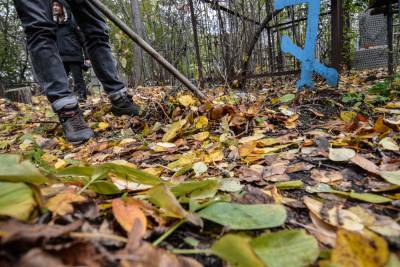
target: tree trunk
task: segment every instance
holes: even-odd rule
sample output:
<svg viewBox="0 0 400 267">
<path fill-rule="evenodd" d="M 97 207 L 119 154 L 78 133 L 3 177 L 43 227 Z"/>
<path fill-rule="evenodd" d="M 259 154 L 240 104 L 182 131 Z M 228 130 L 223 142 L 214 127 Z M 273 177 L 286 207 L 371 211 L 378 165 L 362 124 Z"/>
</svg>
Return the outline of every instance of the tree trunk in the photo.
<svg viewBox="0 0 400 267">
<path fill-rule="evenodd" d="M 190 9 L 191 15 L 191 19 L 193 31 L 194 45 L 196 54 L 196 58 L 198 70 L 198 75 L 199 83 L 201 88 L 204 88 L 204 81 L 203 68 L 201 58 L 199 43 L 197 28 L 197 19 L 195 15 L 194 9 L 193 0 L 188 0 L 189 2 Z"/>
<path fill-rule="evenodd" d="M 282 11 L 283 10 L 275 10 L 275 11 L 271 13 L 264 19 L 254 35 L 248 46 L 248 49 L 246 53 L 242 58 L 243 58 L 241 70 L 239 74 L 238 75 L 240 88 L 241 86 L 242 89 L 246 82 L 248 69 L 251 58 L 255 47 L 263 31 L 268 25 L 270 21 Z"/>
<path fill-rule="evenodd" d="M 5 86 L 4 86 L 2 81 L 0 78 L 0 98 L 4 98 L 5 96 Z"/>
<path fill-rule="evenodd" d="M 138 45 L 134 44 L 134 52 L 133 75 L 133 87 L 135 88 L 138 86 L 143 84 L 144 76 L 143 65 L 144 67 L 144 56 L 142 50 Z M 141 18 L 140 9 L 139 5 L 138 0 L 130 0 L 131 5 L 132 17 L 132 22 L 133 28 L 136 33 L 143 38 L 144 36 L 144 26 Z"/>
</svg>

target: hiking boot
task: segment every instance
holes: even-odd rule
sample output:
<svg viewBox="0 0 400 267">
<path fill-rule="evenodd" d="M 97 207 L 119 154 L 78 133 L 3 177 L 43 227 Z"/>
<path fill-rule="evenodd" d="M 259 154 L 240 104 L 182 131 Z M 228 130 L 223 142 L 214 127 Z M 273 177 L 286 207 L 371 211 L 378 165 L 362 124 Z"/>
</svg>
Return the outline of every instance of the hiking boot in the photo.
<svg viewBox="0 0 400 267">
<path fill-rule="evenodd" d="M 85 122 L 81 111 L 77 105 L 73 108 L 64 108 L 58 112 L 59 119 L 63 127 L 65 137 L 68 142 L 75 145 L 83 144 L 93 137 L 94 134 L 91 128 Z"/>
<path fill-rule="evenodd" d="M 140 109 L 138 105 L 133 102 L 132 97 L 131 95 L 127 94 L 126 90 L 120 90 L 122 91 L 116 93 L 112 95 L 110 95 L 110 100 L 112 105 L 111 112 L 116 116 L 128 115 L 129 116 L 136 116 L 140 114 Z"/>
</svg>

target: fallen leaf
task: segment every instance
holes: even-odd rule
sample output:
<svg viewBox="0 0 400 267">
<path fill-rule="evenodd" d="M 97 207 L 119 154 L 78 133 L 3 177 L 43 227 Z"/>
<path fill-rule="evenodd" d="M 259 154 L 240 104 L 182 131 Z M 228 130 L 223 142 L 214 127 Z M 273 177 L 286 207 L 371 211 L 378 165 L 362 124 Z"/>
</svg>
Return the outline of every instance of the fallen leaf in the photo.
<svg viewBox="0 0 400 267">
<path fill-rule="evenodd" d="M 56 238 L 67 234 L 71 232 L 76 231 L 82 226 L 82 221 L 77 220 L 67 225 L 62 225 L 30 224 L 24 223 L 14 220 L 9 220 L 7 221 L 0 222 L 1 241 L 3 245 L 4 244 L 11 242 L 34 243 L 41 239 L 47 239 Z"/>
<path fill-rule="evenodd" d="M 58 169 L 62 169 L 68 166 L 70 164 L 64 160 L 60 159 L 59 158 L 55 164 L 54 163 L 54 168 L 58 170 Z"/>
<path fill-rule="evenodd" d="M 332 257 L 331 262 L 340 266 L 369 267 L 385 266 L 389 258 L 388 245 L 384 239 L 373 233 L 364 231 L 363 233 L 353 232 L 345 230 L 339 230 L 337 234 L 337 242 L 336 246 L 332 252 Z"/>
<path fill-rule="evenodd" d="M 69 192 L 63 192 L 58 194 L 52 198 L 47 201 L 46 207 L 54 214 L 52 215 L 57 215 L 64 216 L 73 212 L 73 206 L 72 204 L 76 203 L 80 203 L 86 201 L 86 198 L 82 196 L 75 193 Z"/>
<path fill-rule="evenodd" d="M 5 154 L 0 154 L 0 181 L 17 182 L 25 182 L 39 185 L 48 182 L 48 179 L 29 161 L 23 159 L 21 155 Z"/>
<path fill-rule="evenodd" d="M 373 162 L 365 158 L 358 154 L 357 155 L 352 158 L 351 157 L 351 162 L 352 162 L 365 170 L 369 172 L 374 174 L 378 174 L 379 172 L 379 167 Z"/>
<path fill-rule="evenodd" d="M 208 118 L 204 116 L 201 116 L 197 118 L 195 124 L 196 129 L 202 129 L 207 127 L 209 122 L 208 123 Z"/>
<path fill-rule="evenodd" d="M 332 184 L 337 182 L 343 180 L 343 176 L 341 172 L 337 171 L 330 171 L 324 170 L 315 169 L 311 170 L 311 178 L 316 181 L 319 182 L 323 183 Z"/>
<path fill-rule="evenodd" d="M 313 169 L 314 167 L 314 165 L 305 163 L 304 162 L 300 162 L 298 163 L 292 164 L 287 167 L 286 172 L 286 173 L 291 174 L 289 173 L 294 173 L 303 171 L 307 171 Z"/>
<path fill-rule="evenodd" d="M 264 265 L 256 255 L 252 248 L 250 245 L 251 238 L 244 236 L 231 234 L 227 234 L 215 243 L 213 245 L 211 249 L 215 254 L 228 262 L 233 266 L 242 267 L 264 267 Z"/>
<path fill-rule="evenodd" d="M 110 127 L 109 123 L 105 122 L 101 122 L 98 124 L 98 128 L 100 131 L 104 131 L 106 130 Z"/>
<path fill-rule="evenodd" d="M 203 162 L 198 162 L 192 165 L 194 166 L 192 167 L 197 177 L 198 176 L 199 176 L 203 174 L 208 171 L 208 166 Z"/>
<path fill-rule="evenodd" d="M 293 181 L 279 182 L 274 185 L 279 189 L 284 190 L 297 189 L 301 189 L 303 186 L 304 185 L 302 181 L 300 180 L 295 180 Z"/>
<path fill-rule="evenodd" d="M 348 111 L 343 111 L 342 113 L 341 111 L 340 118 L 345 122 L 350 123 L 356 118 L 357 114 L 356 112 Z"/>
<path fill-rule="evenodd" d="M 188 120 L 183 119 L 176 122 L 171 125 L 165 134 L 162 139 L 163 142 L 169 142 L 176 138 L 179 132 L 181 131 L 182 127 L 186 125 L 187 121 Z"/>
<path fill-rule="evenodd" d="M 317 259 L 319 255 L 319 249 L 317 240 L 313 237 L 305 233 L 305 230 L 284 230 L 277 232 L 264 234 L 252 240 L 250 243 L 258 257 L 263 261 L 266 266 L 271 267 L 291 266 L 292 267 L 303 267 L 312 265 Z"/>
<path fill-rule="evenodd" d="M 399 185 L 400 187 L 400 171 L 383 171 L 385 172 L 380 172 L 380 176 L 386 180 L 388 182 L 392 184 Z"/>
<path fill-rule="evenodd" d="M 135 230 L 135 233 L 139 235 L 141 239 L 146 232 L 147 226 L 147 219 L 140 207 L 140 202 L 131 198 L 125 199 L 125 200 L 120 198 L 112 200 L 112 210 L 115 217 L 118 222 L 124 229 L 128 233 L 132 232 L 134 225 L 141 228 Z M 136 224 L 138 220 L 141 224 Z"/>
<path fill-rule="evenodd" d="M 181 95 L 181 96 L 177 98 L 178 102 L 182 105 L 186 107 L 193 106 L 196 102 L 196 100 L 190 95 Z"/>
<path fill-rule="evenodd" d="M 23 183 L 0 182 L 0 215 L 5 216 L 10 216 L 16 218 L 20 220 L 27 220 L 31 217 L 32 213 L 38 205 L 35 198 L 33 190 L 27 185 Z"/>
<path fill-rule="evenodd" d="M 296 97 L 296 95 L 294 94 L 286 94 L 279 98 L 280 103 L 288 103 L 293 101 Z"/>
<path fill-rule="evenodd" d="M 329 158 L 330 160 L 339 162 L 343 161 L 347 161 L 351 159 L 356 156 L 356 152 L 354 150 L 346 148 L 342 148 L 336 149 L 330 148 L 329 151 Z"/>
<path fill-rule="evenodd" d="M 399 145 L 397 143 L 393 138 L 389 137 L 385 137 L 378 143 L 386 150 L 395 151 L 399 151 L 400 149 Z"/>
<path fill-rule="evenodd" d="M 155 205 L 161 208 L 166 216 L 171 217 L 182 219 L 186 219 L 195 225 L 202 226 L 202 221 L 197 215 L 190 213 L 183 208 L 168 187 L 164 185 L 159 185 L 154 187 L 146 193 L 149 197 L 149 201 Z"/>
<path fill-rule="evenodd" d="M 271 228 L 281 226 L 286 220 L 287 214 L 285 208 L 281 205 L 266 204 L 250 205 L 246 205 L 231 203 L 216 203 L 200 211 L 198 214 L 203 218 L 228 227 L 235 230 L 247 230 Z"/>
<path fill-rule="evenodd" d="M 208 139 L 210 135 L 210 133 L 206 131 L 207 132 L 203 132 L 193 135 L 193 139 L 197 141 L 201 141 L 200 142 L 204 141 Z"/>
</svg>

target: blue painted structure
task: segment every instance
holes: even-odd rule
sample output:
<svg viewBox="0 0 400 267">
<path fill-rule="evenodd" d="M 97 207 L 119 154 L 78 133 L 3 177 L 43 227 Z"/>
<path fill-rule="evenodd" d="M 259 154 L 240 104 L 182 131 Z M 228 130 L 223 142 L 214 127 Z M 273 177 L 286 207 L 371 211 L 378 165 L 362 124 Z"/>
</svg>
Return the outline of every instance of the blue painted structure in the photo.
<svg viewBox="0 0 400 267">
<path fill-rule="evenodd" d="M 327 80 L 328 84 L 335 87 L 338 83 L 339 75 L 336 69 L 327 67 L 319 62 L 315 57 L 317 35 L 320 13 L 320 0 L 275 0 L 274 5 L 274 9 L 279 10 L 289 6 L 303 4 L 308 4 L 308 10 L 307 27 L 305 44 L 303 49 L 295 45 L 288 36 L 282 36 L 281 47 L 283 52 L 292 54 L 295 58 L 301 62 L 301 77 L 297 84 L 297 89 L 302 89 L 305 87 L 314 88 L 315 84 L 312 76 L 314 71 Z"/>
</svg>

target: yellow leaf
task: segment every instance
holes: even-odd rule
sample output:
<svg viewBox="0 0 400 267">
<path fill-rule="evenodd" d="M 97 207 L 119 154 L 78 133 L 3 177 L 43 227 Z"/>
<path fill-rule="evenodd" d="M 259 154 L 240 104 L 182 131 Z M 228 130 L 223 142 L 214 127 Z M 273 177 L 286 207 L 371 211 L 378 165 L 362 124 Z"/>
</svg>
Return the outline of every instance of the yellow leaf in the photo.
<svg viewBox="0 0 400 267">
<path fill-rule="evenodd" d="M 57 169 L 60 169 L 64 168 L 69 164 L 65 161 L 60 159 L 55 163 L 54 167 Z"/>
<path fill-rule="evenodd" d="M 187 122 L 187 121 L 188 120 L 184 119 L 176 122 L 171 125 L 168 130 L 163 137 L 162 141 L 165 142 L 169 142 L 173 140 L 178 134 L 179 132 L 182 128 Z"/>
<path fill-rule="evenodd" d="M 192 152 L 191 152 L 181 156 L 179 159 L 173 162 L 168 165 L 168 168 L 174 170 L 178 168 L 183 167 L 187 165 L 192 164 L 197 160 L 196 154 Z"/>
<path fill-rule="evenodd" d="M 207 117 L 203 116 L 199 116 L 201 117 L 197 118 L 196 123 L 195 125 L 196 129 L 201 129 L 207 127 L 209 122 Z"/>
<path fill-rule="evenodd" d="M 249 142 L 244 144 L 239 147 L 239 154 L 241 157 L 245 157 L 251 155 L 255 149 L 256 147 L 256 142 Z"/>
<path fill-rule="evenodd" d="M 151 174 L 155 176 L 160 177 L 160 176 L 164 170 L 164 168 L 160 167 L 151 167 L 153 168 L 149 168 L 142 170 L 145 172 Z"/>
<path fill-rule="evenodd" d="M 341 111 L 340 117 L 343 121 L 349 123 L 351 122 L 356 118 L 357 114 L 357 113 L 350 111 L 343 111 L 342 113 Z"/>
<path fill-rule="evenodd" d="M 210 134 L 207 130 L 206 132 L 203 132 L 193 135 L 193 139 L 195 139 L 197 141 L 202 141 L 200 142 L 207 140 L 209 138 Z"/>
<path fill-rule="evenodd" d="M 224 158 L 224 154 L 222 149 L 214 149 L 206 154 L 204 158 L 204 161 L 207 163 L 222 161 Z"/>
<path fill-rule="evenodd" d="M 109 128 L 110 127 L 108 123 L 106 122 L 100 122 L 98 125 L 98 129 L 101 131 L 103 131 Z"/>
<path fill-rule="evenodd" d="M 179 99 L 177 99 L 180 104 L 186 107 L 188 107 L 193 105 L 197 102 L 196 101 L 192 96 L 188 95 L 183 95 L 179 97 L 177 98 Z"/>
<path fill-rule="evenodd" d="M 72 204 L 75 203 L 83 202 L 86 200 L 84 197 L 72 192 L 63 192 L 50 199 L 49 200 L 46 205 L 46 206 L 49 210 L 53 212 L 53 215 L 59 215 L 63 216 L 69 214 L 73 212 L 73 208 Z"/>
<path fill-rule="evenodd" d="M 344 230 L 339 230 L 337 234 L 337 243 L 335 248 L 332 253 L 332 263 L 339 266 L 360 267 L 374 267 L 385 266 L 389 258 L 388 246 L 385 240 L 377 235 L 369 231 L 364 231 L 363 233 Z"/>
</svg>

